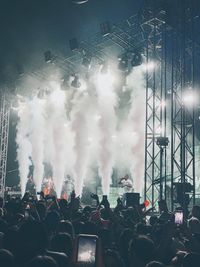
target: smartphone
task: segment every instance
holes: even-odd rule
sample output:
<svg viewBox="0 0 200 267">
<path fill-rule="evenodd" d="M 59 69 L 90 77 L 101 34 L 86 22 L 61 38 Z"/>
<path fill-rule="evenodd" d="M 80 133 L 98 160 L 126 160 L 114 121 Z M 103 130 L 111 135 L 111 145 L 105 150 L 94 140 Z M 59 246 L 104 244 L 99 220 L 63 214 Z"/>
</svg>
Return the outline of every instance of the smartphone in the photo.
<svg viewBox="0 0 200 267">
<path fill-rule="evenodd" d="M 86 266 L 94 267 L 96 266 L 97 258 L 97 249 L 98 237 L 94 235 L 80 235 L 78 236 L 77 253 L 77 260 L 76 258 L 77 263 L 83 263 L 85 267 Z"/>
<path fill-rule="evenodd" d="M 25 215 L 24 213 L 25 218 L 29 218 L 29 214 L 30 216 L 29 211 L 30 210 L 25 210 Z"/>
<path fill-rule="evenodd" d="M 182 223 L 183 225 L 183 211 L 175 211 L 174 216 L 175 214 L 175 224 L 181 225 Z"/>
</svg>

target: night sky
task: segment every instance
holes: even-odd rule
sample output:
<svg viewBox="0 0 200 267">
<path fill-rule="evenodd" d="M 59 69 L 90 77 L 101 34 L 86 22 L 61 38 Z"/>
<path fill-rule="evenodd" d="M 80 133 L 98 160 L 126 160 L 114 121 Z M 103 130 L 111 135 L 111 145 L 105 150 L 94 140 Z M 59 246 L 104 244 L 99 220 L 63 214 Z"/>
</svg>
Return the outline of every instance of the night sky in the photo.
<svg viewBox="0 0 200 267">
<path fill-rule="evenodd" d="M 90 0 L 86 3 L 81 5 L 72 4 L 70 0 L 1 0 L 0 19 L 0 24 L 1 40 L 0 45 L 1 61 L 1 65 L 6 63 L 25 64 L 31 64 L 30 60 L 34 60 L 38 57 L 43 57 L 42 53 L 49 49 L 55 49 L 67 56 L 68 50 L 68 40 L 74 37 L 79 39 L 83 39 L 92 34 L 98 32 L 100 23 L 105 21 L 116 22 L 136 13 L 141 6 L 143 1 L 123 0 Z"/>
<path fill-rule="evenodd" d="M 24 71 L 32 65 L 39 67 L 43 60 L 43 53 L 47 50 L 51 50 L 56 51 L 67 58 L 70 52 L 68 40 L 75 37 L 79 40 L 83 40 L 92 35 L 100 31 L 100 23 L 107 21 L 112 23 L 116 23 L 138 12 L 143 5 L 143 0 L 138 1 L 128 0 L 89 0 L 87 3 L 80 5 L 73 4 L 70 0 L 1 0 L 0 17 L 0 31 L 1 35 L 0 42 L 0 81 L 3 86 L 6 84 L 6 90 L 15 91 L 15 80 L 17 73 L 17 67 L 23 66 Z M 11 185 L 15 184 L 18 176 L 16 157 L 15 131 L 16 123 L 16 114 L 11 111 L 8 154 L 7 175 L 7 185 Z"/>
</svg>

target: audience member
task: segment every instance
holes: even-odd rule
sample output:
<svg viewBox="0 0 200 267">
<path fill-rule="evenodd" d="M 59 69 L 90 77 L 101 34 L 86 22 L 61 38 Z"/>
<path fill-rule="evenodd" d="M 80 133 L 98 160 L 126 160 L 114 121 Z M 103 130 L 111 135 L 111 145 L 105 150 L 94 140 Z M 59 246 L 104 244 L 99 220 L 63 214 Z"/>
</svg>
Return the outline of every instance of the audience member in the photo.
<svg viewBox="0 0 200 267">
<path fill-rule="evenodd" d="M 167 266 L 182 267 L 191 267 L 200 262 L 200 210 L 198 206 L 194 206 L 188 221 L 188 225 L 177 226 L 173 221 L 168 222 L 174 215 L 168 211 L 165 201 L 160 202 L 160 215 L 153 215 L 150 217 L 149 224 L 145 222 L 142 210 L 137 206 L 125 208 L 118 198 L 116 208 L 111 209 L 108 200 L 100 202 L 98 199 L 96 208 L 91 206 L 82 207 L 80 201 L 73 193 L 70 201 L 60 200 L 50 196 L 39 201 L 27 194 L 22 199 L 9 199 L 5 201 L 5 205 L 1 207 L 0 214 L 0 267 L 76 267 L 81 265 L 77 262 L 77 244 L 76 244 L 78 234 L 91 235 L 98 235 L 98 242 L 96 254 L 92 249 L 85 248 L 86 256 L 91 254 L 93 258 L 98 254 L 98 267 L 163 267 Z M 28 216 L 27 215 L 27 207 L 29 207 Z"/>
</svg>

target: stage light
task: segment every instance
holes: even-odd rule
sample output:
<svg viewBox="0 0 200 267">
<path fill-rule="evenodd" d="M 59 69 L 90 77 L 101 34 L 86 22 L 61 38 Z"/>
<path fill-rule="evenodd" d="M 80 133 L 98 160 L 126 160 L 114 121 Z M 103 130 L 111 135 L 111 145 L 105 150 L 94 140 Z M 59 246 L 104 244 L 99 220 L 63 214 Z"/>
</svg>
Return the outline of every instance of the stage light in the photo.
<svg viewBox="0 0 200 267">
<path fill-rule="evenodd" d="M 103 90 L 110 87 L 111 86 L 112 86 L 114 79 L 113 75 L 108 69 L 106 73 L 101 73 L 101 70 L 98 74 L 98 87 L 101 88 L 103 89 L 101 90 Z"/>
<path fill-rule="evenodd" d="M 183 104 L 190 106 L 194 104 L 195 104 L 196 100 L 196 96 L 194 92 L 192 91 L 194 90 L 187 90 L 189 91 L 184 92 L 182 100 L 183 100 Z"/>
<path fill-rule="evenodd" d="M 104 62 L 105 63 L 102 63 L 100 72 L 102 73 L 100 74 L 106 74 L 108 71 L 108 64 Z"/>
<path fill-rule="evenodd" d="M 81 83 L 80 83 L 78 75 L 74 75 L 74 79 L 72 80 L 71 85 L 72 87 L 77 88 L 81 87 Z"/>
<path fill-rule="evenodd" d="M 44 52 L 44 54 L 45 62 L 48 63 L 52 62 L 53 57 L 52 56 L 51 51 L 47 50 L 49 51 Z"/>
<path fill-rule="evenodd" d="M 135 67 L 141 65 L 143 60 L 142 57 L 141 53 L 137 52 L 136 51 L 133 55 L 133 57 L 131 61 L 132 68 L 133 67 Z"/>
<path fill-rule="evenodd" d="M 51 93 L 49 89 L 45 88 L 47 89 L 44 89 L 38 88 L 37 97 L 40 99 L 45 99 L 46 96 L 50 95 L 50 93 Z"/>
<path fill-rule="evenodd" d="M 119 59 L 118 68 L 120 70 L 124 72 L 128 71 L 128 58 L 127 54 L 125 54 L 121 55 L 118 59 Z"/>
<path fill-rule="evenodd" d="M 109 22 L 104 22 L 100 24 L 100 29 L 102 36 L 106 36 L 110 34 L 111 33 L 111 29 L 110 24 Z"/>
<path fill-rule="evenodd" d="M 97 121 L 98 121 L 102 118 L 101 115 L 97 114 L 95 115 L 94 116 L 94 120 Z"/>
<path fill-rule="evenodd" d="M 164 109 L 166 106 L 166 102 L 163 100 L 161 100 L 157 98 L 155 100 L 155 104 L 156 108 Z"/>
<path fill-rule="evenodd" d="M 19 108 L 19 99 L 13 99 L 11 103 L 11 109 L 14 110 L 18 110 Z"/>
<path fill-rule="evenodd" d="M 61 106 L 59 105 L 65 101 L 65 92 L 61 90 L 57 89 L 54 91 L 53 91 L 50 97 L 51 97 L 51 99 L 55 106 Z"/>
<path fill-rule="evenodd" d="M 72 3 L 79 4 L 83 4 L 89 1 L 87 0 L 72 0 Z"/>
<path fill-rule="evenodd" d="M 82 65 L 87 68 L 90 69 L 90 68 L 91 64 L 90 66 L 91 62 L 91 58 L 85 56 L 82 61 Z"/>
<path fill-rule="evenodd" d="M 71 51 L 74 51 L 79 49 L 79 44 L 77 39 L 75 38 L 73 38 L 69 40 L 69 44 Z"/>
<path fill-rule="evenodd" d="M 142 64 L 142 65 L 145 71 L 151 71 L 155 69 L 157 65 L 156 61 L 151 61 L 147 62 Z"/>
<path fill-rule="evenodd" d="M 22 65 L 18 64 L 17 63 L 17 67 L 16 65 L 17 72 L 19 76 L 23 76 L 24 74 L 24 69 Z"/>
<path fill-rule="evenodd" d="M 155 132 L 156 136 L 157 135 L 161 134 L 163 130 L 161 126 L 158 126 Z"/>
<path fill-rule="evenodd" d="M 168 137 L 157 137 L 156 140 L 156 144 L 160 147 L 167 147 L 169 143 L 169 141 Z"/>
<path fill-rule="evenodd" d="M 166 107 L 166 103 L 163 99 L 160 104 L 160 107 L 164 109 Z"/>
<path fill-rule="evenodd" d="M 88 142 L 91 143 L 93 142 L 93 138 L 92 137 L 88 137 Z"/>
</svg>

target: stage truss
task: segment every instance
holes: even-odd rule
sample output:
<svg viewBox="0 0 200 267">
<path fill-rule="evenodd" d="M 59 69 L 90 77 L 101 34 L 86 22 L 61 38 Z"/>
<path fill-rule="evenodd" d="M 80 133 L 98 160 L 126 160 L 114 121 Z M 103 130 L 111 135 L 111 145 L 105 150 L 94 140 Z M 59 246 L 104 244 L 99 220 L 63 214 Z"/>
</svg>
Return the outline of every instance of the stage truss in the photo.
<svg viewBox="0 0 200 267">
<path fill-rule="evenodd" d="M 9 116 L 10 112 L 9 103 L 6 99 L 5 94 L 1 94 L 0 97 L 0 197 L 4 198 L 5 187 L 6 173 L 7 158 L 8 144 L 9 124 Z"/>
<path fill-rule="evenodd" d="M 181 205 L 186 212 L 188 204 L 195 204 L 195 121 L 196 119 L 195 112 L 199 103 L 189 103 L 187 98 L 191 97 L 195 97 L 196 89 L 199 84 L 197 72 L 199 71 L 198 60 L 200 51 L 199 46 L 194 40 L 195 28 L 195 24 L 199 23 L 199 19 L 194 14 L 194 1 L 175 1 L 173 7 L 176 20 L 171 22 L 172 15 L 168 7 L 161 3 L 156 2 L 147 1 L 148 2 L 143 11 L 143 28 L 147 35 L 147 60 L 152 59 L 159 62 L 158 67 L 151 76 L 147 72 L 146 103 L 146 120 L 145 171 L 145 198 L 149 200 L 152 206 L 156 205 L 157 200 L 166 199 L 172 211 L 176 205 Z M 169 146 L 158 147 L 155 140 L 160 137 L 169 138 Z M 157 126 L 160 126 L 160 133 L 157 132 Z M 151 2 L 151 6 L 147 4 Z"/>
<path fill-rule="evenodd" d="M 86 39 L 88 40 L 79 41 L 79 48 L 70 52 L 68 57 L 64 58 L 58 51 L 53 51 L 53 57 L 52 62 L 41 71 L 37 72 L 34 67 L 25 74 L 32 76 L 37 80 L 48 80 L 47 69 L 50 69 L 52 65 L 58 66 L 66 79 L 73 74 L 83 71 L 82 60 L 85 55 L 91 56 L 93 60 L 93 64 L 98 64 L 103 62 L 108 59 L 116 61 L 119 54 L 128 51 L 138 50 L 143 51 L 147 63 L 151 61 L 156 62 L 156 68 L 150 72 L 147 68 L 146 77 L 146 110 L 145 159 L 144 182 L 144 199 L 148 200 L 153 207 L 159 199 L 167 199 L 172 211 L 177 203 L 174 197 L 174 188 L 178 182 L 183 185 L 186 183 L 191 183 L 191 189 L 189 193 L 184 185 L 183 188 L 183 198 L 188 192 L 194 204 L 195 200 L 195 107 L 188 107 L 184 104 L 183 99 L 184 93 L 189 89 L 192 93 L 198 84 L 197 75 L 198 71 L 196 68 L 200 54 L 200 49 L 194 40 L 195 33 L 194 28 L 198 20 L 194 15 L 194 10 L 193 1 L 180 1 L 174 1 L 174 9 L 177 9 L 177 20 L 171 24 L 168 7 L 165 8 L 164 1 L 147 1 L 140 13 L 136 14 L 117 24 L 111 26 L 111 31 L 105 36 L 99 33 Z M 2 103 L 1 105 L 1 165 L 1 193 L 5 185 L 9 112 Z M 170 142 L 168 146 L 160 146 L 156 144 L 159 137 L 168 137 Z M 186 209 L 186 200 L 183 200 L 182 207 Z M 1 102 L 6 98 L 1 96 Z"/>
</svg>

